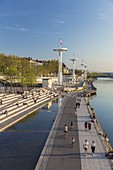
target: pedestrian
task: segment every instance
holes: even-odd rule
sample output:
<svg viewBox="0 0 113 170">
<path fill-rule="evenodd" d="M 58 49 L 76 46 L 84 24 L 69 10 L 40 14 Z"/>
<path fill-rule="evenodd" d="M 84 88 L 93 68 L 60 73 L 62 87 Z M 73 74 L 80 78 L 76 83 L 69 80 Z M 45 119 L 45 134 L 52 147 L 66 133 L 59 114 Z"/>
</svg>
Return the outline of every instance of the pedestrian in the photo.
<svg viewBox="0 0 113 170">
<path fill-rule="evenodd" d="M 91 129 L 91 122 L 88 122 L 88 128 L 90 132 Z"/>
<path fill-rule="evenodd" d="M 77 105 L 75 108 L 75 114 L 77 111 Z"/>
<path fill-rule="evenodd" d="M 75 138 L 73 136 L 72 138 L 72 147 L 73 147 L 75 142 Z"/>
<path fill-rule="evenodd" d="M 19 108 L 19 102 L 17 100 L 16 104 Z"/>
<path fill-rule="evenodd" d="M 94 155 L 95 151 L 96 144 L 94 140 L 93 140 L 91 144 L 91 147 L 92 155 Z"/>
<path fill-rule="evenodd" d="M 0 99 L 0 103 L 2 106 L 3 102 L 2 99 Z"/>
<path fill-rule="evenodd" d="M 78 107 L 78 103 L 76 101 L 76 110 Z"/>
<path fill-rule="evenodd" d="M 108 133 L 104 134 L 104 138 L 106 139 L 107 138 L 107 134 Z"/>
<path fill-rule="evenodd" d="M 34 99 L 34 103 L 36 103 L 36 101 L 38 100 Z"/>
<path fill-rule="evenodd" d="M 89 148 L 89 143 L 86 139 L 84 145 L 83 143 L 84 155 L 86 156 L 88 148 Z"/>
<path fill-rule="evenodd" d="M 87 123 L 88 125 L 87 120 L 84 124 L 85 131 L 86 129 L 87 131 Z"/>
<path fill-rule="evenodd" d="M 73 128 L 74 124 L 71 120 L 71 130 Z"/>
<path fill-rule="evenodd" d="M 67 136 L 68 131 L 68 127 L 65 123 L 64 132 L 64 138 L 68 137 Z"/>
<path fill-rule="evenodd" d="M 105 155 L 106 156 L 113 156 L 113 149 L 110 147 L 108 151 Z"/>
</svg>

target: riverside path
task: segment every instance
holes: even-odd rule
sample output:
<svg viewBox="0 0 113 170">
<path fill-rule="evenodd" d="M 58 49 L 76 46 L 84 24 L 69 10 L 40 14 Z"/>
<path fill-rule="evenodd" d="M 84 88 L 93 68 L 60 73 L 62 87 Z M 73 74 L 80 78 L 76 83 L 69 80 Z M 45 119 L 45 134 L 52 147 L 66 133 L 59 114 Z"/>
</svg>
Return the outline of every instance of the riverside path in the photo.
<svg viewBox="0 0 113 170">
<path fill-rule="evenodd" d="M 35 168 L 35 170 L 84 170 L 111 170 L 112 168 L 112 162 L 109 161 L 105 156 L 105 151 L 106 153 L 105 147 L 108 147 L 107 146 L 103 144 L 102 138 L 99 135 L 97 129 L 92 122 L 92 126 L 91 131 L 87 131 L 84 128 L 84 122 L 86 121 L 90 121 L 89 111 L 84 97 L 81 97 L 81 99 L 80 107 L 75 112 L 75 106 L 77 101 L 80 97 L 77 97 L 78 93 L 70 93 L 65 96 L 64 101 L 59 111 L 56 119 L 53 126 L 42 152 L 38 162 Z M 83 144 L 86 139 L 87 139 L 89 143 L 89 147 L 88 151 L 87 156 L 84 156 Z M 91 143 L 93 139 L 96 143 L 96 147 L 95 154 L 94 157 L 91 152 Z M 69 127 L 69 130 L 66 138 L 64 138 L 64 132 L 63 132 L 65 124 Z M 73 147 L 72 146 L 72 137 L 75 137 L 75 143 Z M 72 129 L 71 127 L 71 121 L 73 121 L 74 125 Z"/>
</svg>

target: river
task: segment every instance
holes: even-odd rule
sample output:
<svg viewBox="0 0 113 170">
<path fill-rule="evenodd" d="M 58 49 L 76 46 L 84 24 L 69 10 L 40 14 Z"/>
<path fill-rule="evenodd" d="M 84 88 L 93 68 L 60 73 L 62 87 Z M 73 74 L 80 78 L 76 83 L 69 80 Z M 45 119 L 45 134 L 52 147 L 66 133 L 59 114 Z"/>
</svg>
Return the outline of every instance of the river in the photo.
<svg viewBox="0 0 113 170">
<path fill-rule="evenodd" d="M 97 80 L 93 83 L 94 85 L 97 89 L 97 95 L 90 100 L 90 103 L 91 105 L 94 109 L 96 115 L 100 124 L 101 124 L 101 126 L 105 132 L 105 134 L 106 132 L 110 141 L 111 146 L 113 147 L 113 79 L 106 79 L 105 78 Z"/>
<path fill-rule="evenodd" d="M 51 102 L 50 102 L 46 105 L 32 114 L 27 117 L 5 131 L 1 133 L 0 134 L 0 170 L 34 170 L 35 167 L 39 157 L 44 145 L 52 126 L 57 114 L 58 110 L 61 106 L 62 100 L 64 99 L 60 98 L 56 100 Z"/>
</svg>

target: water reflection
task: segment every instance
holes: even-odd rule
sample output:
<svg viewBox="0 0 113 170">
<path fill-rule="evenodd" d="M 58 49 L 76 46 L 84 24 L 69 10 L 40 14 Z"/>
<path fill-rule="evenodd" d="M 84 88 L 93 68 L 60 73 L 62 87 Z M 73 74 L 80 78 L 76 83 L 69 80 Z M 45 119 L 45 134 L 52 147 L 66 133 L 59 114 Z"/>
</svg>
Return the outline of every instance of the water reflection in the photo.
<svg viewBox="0 0 113 170">
<path fill-rule="evenodd" d="M 15 170 L 34 170 L 36 164 L 46 140 L 53 123 L 53 121 L 55 118 L 58 111 L 58 100 L 54 100 L 56 101 L 53 101 L 51 106 L 48 110 L 47 106 L 45 109 L 44 107 L 35 112 L 19 122 L 10 128 L 0 134 L 0 156 L 1 154 L 0 161 L 0 169 L 3 170 L 10 170 L 8 169 Z"/>
<path fill-rule="evenodd" d="M 61 96 L 58 98 L 58 109 L 60 109 L 62 105 L 63 99 Z"/>
<path fill-rule="evenodd" d="M 52 101 L 48 102 L 44 107 L 43 105 L 43 109 L 50 109 L 52 105 Z"/>
</svg>

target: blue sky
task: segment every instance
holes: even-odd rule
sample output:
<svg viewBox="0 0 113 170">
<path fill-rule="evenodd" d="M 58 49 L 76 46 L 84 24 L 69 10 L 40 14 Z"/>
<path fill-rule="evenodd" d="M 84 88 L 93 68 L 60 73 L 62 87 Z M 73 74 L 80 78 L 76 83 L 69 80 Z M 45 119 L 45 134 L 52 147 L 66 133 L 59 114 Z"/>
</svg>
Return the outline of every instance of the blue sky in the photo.
<svg viewBox="0 0 113 170">
<path fill-rule="evenodd" d="M 81 69 L 82 59 L 87 65 L 89 71 L 109 71 L 113 72 L 113 21 L 113 0 L 0 0 L 0 53 L 8 54 L 13 54 L 22 57 L 31 57 L 34 59 L 44 60 L 53 59 L 58 59 L 58 53 L 53 51 L 54 48 L 60 48 L 60 38 L 62 38 L 63 43 L 62 47 L 68 48 L 68 52 L 63 52 L 63 62 L 70 68 L 72 67 L 72 63 L 70 60 L 74 56 L 80 59 L 75 64 L 77 69 Z"/>
</svg>

